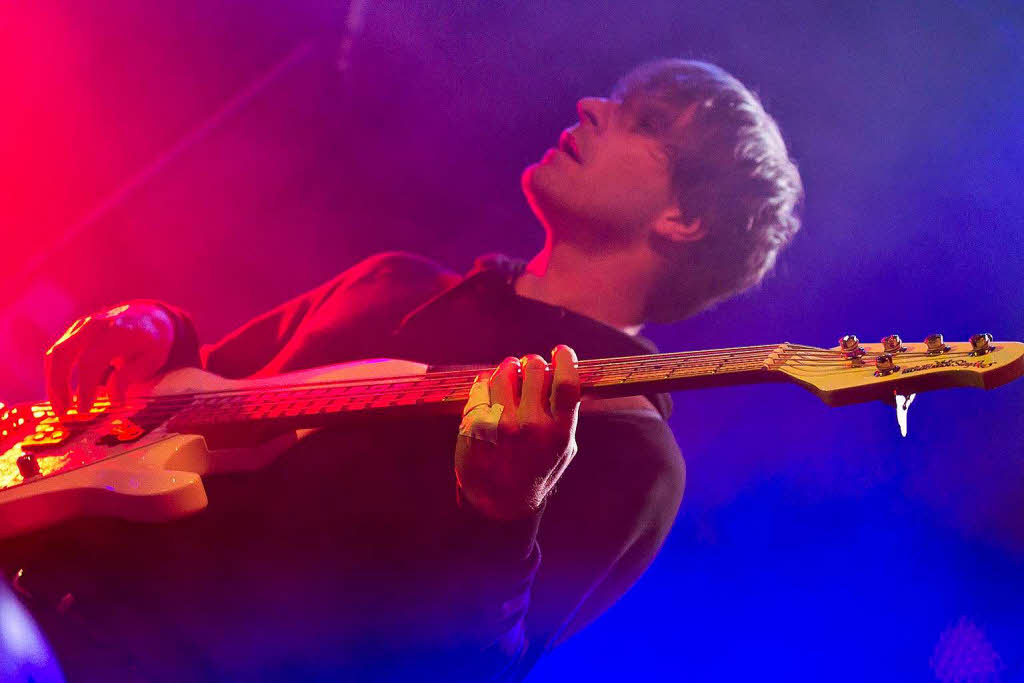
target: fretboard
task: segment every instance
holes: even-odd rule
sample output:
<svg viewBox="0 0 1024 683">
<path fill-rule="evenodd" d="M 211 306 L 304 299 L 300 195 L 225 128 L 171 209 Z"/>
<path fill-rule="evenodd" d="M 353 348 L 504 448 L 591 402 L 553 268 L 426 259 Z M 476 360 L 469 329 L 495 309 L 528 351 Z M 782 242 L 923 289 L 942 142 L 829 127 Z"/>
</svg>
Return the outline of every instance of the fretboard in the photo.
<svg viewBox="0 0 1024 683">
<path fill-rule="evenodd" d="M 168 403 L 178 402 L 171 426 L 182 431 L 194 431 L 244 423 L 273 422 L 296 428 L 322 426 L 343 418 L 375 413 L 416 412 L 438 413 L 457 412 L 466 400 L 471 385 L 478 375 L 490 375 L 495 367 L 482 366 L 456 369 L 433 369 L 424 374 L 353 381 L 336 381 L 206 393 L 167 398 Z M 783 378 L 772 372 L 773 365 L 784 361 L 793 351 L 789 344 L 584 360 L 577 363 L 584 395 L 611 397 L 721 385 L 775 381 Z"/>
</svg>

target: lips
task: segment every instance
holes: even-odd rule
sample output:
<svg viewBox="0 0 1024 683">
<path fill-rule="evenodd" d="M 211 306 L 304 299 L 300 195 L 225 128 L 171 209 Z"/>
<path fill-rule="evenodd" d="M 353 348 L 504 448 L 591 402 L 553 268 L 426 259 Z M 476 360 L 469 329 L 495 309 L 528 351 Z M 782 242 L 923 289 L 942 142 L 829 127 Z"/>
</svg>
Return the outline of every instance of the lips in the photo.
<svg viewBox="0 0 1024 683">
<path fill-rule="evenodd" d="M 559 149 L 571 157 L 575 161 L 578 163 L 582 163 L 582 159 L 575 139 L 569 131 L 563 131 L 559 140 Z"/>
</svg>

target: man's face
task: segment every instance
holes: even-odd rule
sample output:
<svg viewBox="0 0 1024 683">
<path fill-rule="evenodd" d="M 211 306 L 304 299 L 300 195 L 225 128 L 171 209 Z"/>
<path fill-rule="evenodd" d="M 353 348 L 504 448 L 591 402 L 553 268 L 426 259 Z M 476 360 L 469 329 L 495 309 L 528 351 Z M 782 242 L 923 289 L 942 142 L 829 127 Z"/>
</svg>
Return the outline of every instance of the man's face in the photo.
<svg viewBox="0 0 1024 683">
<path fill-rule="evenodd" d="M 549 149 L 540 161 L 526 168 L 522 177 L 523 190 L 535 214 L 556 237 L 564 237 L 574 241 L 599 240 L 603 243 L 629 243 L 646 236 L 655 217 L 675 204 L 671 195 L 668 157 L 659 142 L 643 132 L 642 123 L 635 120 L 634 114 L 619 102 L 603 98 L 583 98 L 577 104 L 580 122 L 562 132 L 558 148 Z"/>
</svg>

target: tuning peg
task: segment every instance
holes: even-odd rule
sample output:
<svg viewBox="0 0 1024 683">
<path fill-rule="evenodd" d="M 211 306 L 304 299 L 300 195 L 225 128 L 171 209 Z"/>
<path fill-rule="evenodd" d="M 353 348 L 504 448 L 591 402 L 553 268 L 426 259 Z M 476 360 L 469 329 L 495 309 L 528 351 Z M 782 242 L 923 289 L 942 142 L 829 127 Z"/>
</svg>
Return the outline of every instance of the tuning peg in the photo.
<svg viewBox="0 0 1024 683">
<path fill-rule="evenodd" d="M 971 336 L 969 340 L 972 346 L 972 352 L 968 355 L 975 356 L 985 355 L 989 353 L 994 349 L 989 345 L 993 338 L 991 334 L 985 333 L 979 333 Z"/>
<path fill-rule="evenodd" d="M 925 343 L 927 347 L 927 355 L 938 355 L 949 351 L 950 347 L 944 344 L 943 336 L 939 333 L 928 335 L 925 339 Z"/>
<path fill-rule="evenodd" d="M 893 361 L 893 356 L 889 353 L 881 353 L 876 359 L 876 372 L 874 373 L 876 377 L 880 377 L 888 375 L 899 370 L 899 366 L 895 365 Z"/>
<path fill-rule="evenodd" d="M 839 339 L 839 346 L 844 357 L 857 362 L 860 357 L 865 355 L 865 351 L 860 345 L 858 337 L 852 334 L 848 334 Z"/>
<path fill-rule="evenodd" d="M 891 354 L 903 352 L 907 350 L 902 344 L 902 340 L 898 334 L 892 334 L 885 337 L 881 340 L 882 345 L 885 352 Z"/>
</svg>

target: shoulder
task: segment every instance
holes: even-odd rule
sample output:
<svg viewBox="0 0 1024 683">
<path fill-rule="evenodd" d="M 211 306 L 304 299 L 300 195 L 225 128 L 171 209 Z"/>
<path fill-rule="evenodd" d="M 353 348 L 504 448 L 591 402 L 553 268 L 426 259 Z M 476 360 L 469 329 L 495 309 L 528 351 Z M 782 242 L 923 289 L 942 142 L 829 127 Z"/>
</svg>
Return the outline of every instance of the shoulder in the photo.
<svg viewBox="0 0 1024 683">
<path fill-rule="evenodd" d="M 478 257 L 474 262 L 472 269 L 467 274 L 467 278 L 482 272 L 490 272 L 502 276 L 510 282 L 523 273 L 527 262 L 521 259 L 510 257 L 501 253 L 493 252 Z"/>
<path fill-rule="evenodd" d="M 459 275 L 427 257 L 409 252 L 391 251 L 374 254 L 355 264 L 335 278 L 332 282 L 343 281 L 350 285 L 380 282 L 395 282 L 404 284 L 423 283 L 440 283 L 449 284 L 460 279 Z"/>
<path fill-rule="evenodd" d="M 460 276 L 429 258 L 408 252 L 394 251 L 374 254 L 353 265 L 322 285 L 319 290 L 317 299 L 321 302 L 343 300 L 378 305 L 389 300 L 411 301 L 415 302 L 422 301 L 462 280 Z"/>
<path fill-rule="evenodd" d="M 276 372 L 341 362 L 360 358 L 382 357 L 390 353 L 386 341 L 406 314 L 462 278 L 429 258 L 406 252 L 385 252 L 373 255 L 358 262 L 292 304 L 295 315 L 295 332 L 289 337 L 287 359 L 272 369 Z"/>
</svg>

